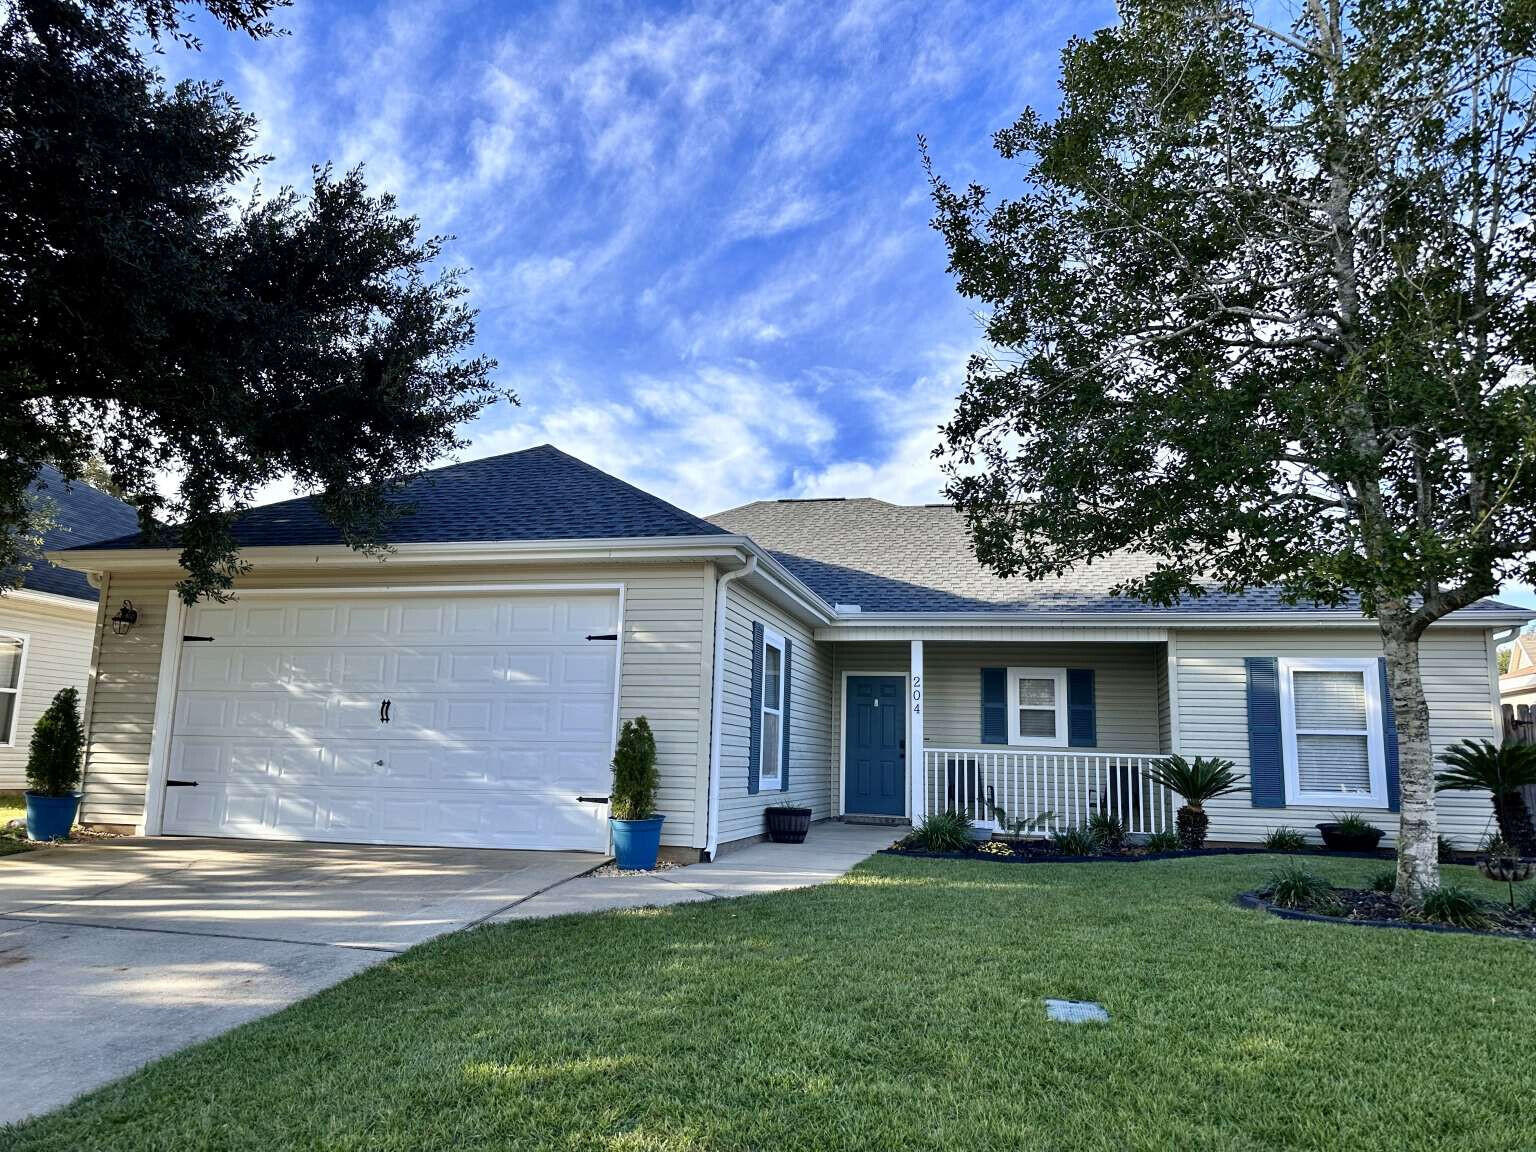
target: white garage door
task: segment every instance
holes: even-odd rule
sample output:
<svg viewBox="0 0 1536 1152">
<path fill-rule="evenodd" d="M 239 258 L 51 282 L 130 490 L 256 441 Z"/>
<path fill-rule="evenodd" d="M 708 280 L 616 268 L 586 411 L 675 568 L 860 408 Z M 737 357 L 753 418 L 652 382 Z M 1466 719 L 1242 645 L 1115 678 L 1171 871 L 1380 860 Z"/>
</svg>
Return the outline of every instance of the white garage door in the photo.
<svg viewBox="0 0 1536 1152">
<path fill-rule="evenodd" d="M 200 605 L 186 612 L 165 793 L 163 831 L 178 834 L 396 844 L 601 851 L 607 845 L 606 806 L 579 800 L 609 793 L 620 603 L 616 592 L 360 596 L 337 598 L 252 596 L 232 603 Z"/>
</svg>

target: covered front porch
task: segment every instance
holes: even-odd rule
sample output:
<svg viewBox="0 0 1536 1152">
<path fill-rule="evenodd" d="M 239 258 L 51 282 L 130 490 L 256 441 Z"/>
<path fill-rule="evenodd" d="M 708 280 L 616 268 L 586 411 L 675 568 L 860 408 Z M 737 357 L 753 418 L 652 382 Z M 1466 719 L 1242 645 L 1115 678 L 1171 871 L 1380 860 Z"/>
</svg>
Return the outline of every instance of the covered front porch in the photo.
<svg viewBox="0 0 1536 1152">
<path fill-rule="evenodd" d="M 1096 811 L 1117 814 L 1132 835 L 1145 835 L 1172 827 L 1178 800 L 1148 777 L 1152 762 L 1172 751 L 1177 705 L 1167 638 L 1159 634 L 1129 639 L 1082 640 L 989 638 L 841 640 L 834 645 L 834 689 L 836 693 L 838 810 L 843 815 L 921 820 L 927 812 L 957 808 L 983 827 L 1047 832 L 1084 823 Z"/>
</svg>

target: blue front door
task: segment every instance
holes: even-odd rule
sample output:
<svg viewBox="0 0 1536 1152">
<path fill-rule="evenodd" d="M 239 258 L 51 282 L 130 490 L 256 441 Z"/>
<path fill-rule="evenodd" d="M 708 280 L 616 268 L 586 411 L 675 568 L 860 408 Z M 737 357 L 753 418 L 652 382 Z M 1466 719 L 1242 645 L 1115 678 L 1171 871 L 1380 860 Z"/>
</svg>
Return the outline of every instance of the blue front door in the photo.
<svg viewBox="0 0 1536 1152">
<path fill-rule="evenodd" d="M 905 815 L 905 679 L 900 676 L 848 676 L 847 685 L 845 748 L 845 809 L 847 813 L 898 816 Z"/>
</svg>

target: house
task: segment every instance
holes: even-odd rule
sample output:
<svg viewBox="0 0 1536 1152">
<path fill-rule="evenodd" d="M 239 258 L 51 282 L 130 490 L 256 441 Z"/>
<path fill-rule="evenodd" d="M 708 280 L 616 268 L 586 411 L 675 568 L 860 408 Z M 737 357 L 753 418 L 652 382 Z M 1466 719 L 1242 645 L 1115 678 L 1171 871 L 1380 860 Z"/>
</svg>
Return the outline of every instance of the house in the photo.
<svg viewBox="0 0 1536 1152">
<path fill-rule="evenodd" d="M 1509 661 L 1507 670 L 1500 674 L 1498 681 L 1498 690 L 1502 704 L 1510 706 L 1513 715 L 1523 719 L 1531 719 L 1532 707 L 1536 705 L 1536 633 L 1525 633 L 1515 637 L 1513 643 L 1509 645 Z"/>
<path fill-rule="evenodd" d="M 1044 582 L 997 579 L 974 562 L 959 515 L 949 506 L 903 507 L 872 499 L 762 501 L 701 519 L 548 446 L 436 469 L 410 482 L 402 496 L 415 509 L 392 528 L 393 553 L 383 561 L 350 550 L 307 499 L 249 510 L 234 529 L 250 568 L 230 602 L 179 602 L 175 552 L 129 537 L 53 554 L 57 562 L 97 574 L 108 609 L 131 599 L 140 619 L 125 636 L 100 627 L 82 819 L 155 833 L 538 849 L 605 850 L 609 757 L 620 721 L 645 714 L 656 732 L 667 851 L 691 859 L 761 835 L 766 805 L 808 804 L 816 815 L 902 822 L 942 806 L 1075 823 L 1107 807 L 1142 834 L 1170 825 L 1176 800 L 1148 781 L 1147 765 L 1167 752 L 1231 757 L 1247 787 L 1209 805 L 1214 839 L 1254 841 L 1279 824 L 1305 828 L 1347 809 L 1395 831 L 1396 743 L 1374 624 L 1353 610 L 1285 605 L 1272 590 L 1209 595 L 1170 610 L 1115 596 L 1113 586 L 1152 560 L 1129 554 Z M 1488 600 L 1430 627 L 1421 646 L 1435 745 L 1496 734 L 1495 640 L 1532 614 Z M 1442 828 L 1465 845 L 1481 837 L 1490 815 L 1486 797 L 1442 796 Z"/>
<path fill-rule="evenodd" d="M 33 725 L 58 691 L 71 685 L 86 693 L 97 622 L 99 594 L 83 573 L 60 567 L 38 558 L 22 574 L 20 588 L 8 588 L 0 597 L 0 791 L 25 787 L 25 771 Z M 31 500 L 48 504 L 53 526 L 43 534 L 42 549 L 60 549 L 122 535 L 137 528 L 137 513 L 131 506 L 82 482 L 67 484 L 55 467 L 44 466 L 30 490 Z"/>
</svg>

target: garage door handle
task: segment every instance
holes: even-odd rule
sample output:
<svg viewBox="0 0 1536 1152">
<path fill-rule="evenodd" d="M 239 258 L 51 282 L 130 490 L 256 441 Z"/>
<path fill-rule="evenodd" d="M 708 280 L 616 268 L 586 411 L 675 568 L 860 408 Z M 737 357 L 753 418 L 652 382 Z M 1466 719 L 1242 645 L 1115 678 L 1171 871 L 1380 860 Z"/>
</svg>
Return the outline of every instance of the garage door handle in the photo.
<svg viewBox="0 0 1536 1152">
<path fill-rule="evenodd" d="M 618 640 L 617 632 L 612 634 L 589 634 L 584 637 L 587 641 L 601 640 Z"/>
<path fill-rule="evenodd" d="M 387 699 L 381 702 L 380 711 L 380 721 L 386 724 L 390 722 L 390 713 L 391 701 Z"/>
<path fill-rule="evenodd" d="M 167 779 L 165 783 L 165 787 L 198 787 L 198 781 L 193 781 L 174 779 Z"/>
<path fill-rule="evenodd" d="M 577 796 L 577 802 L 595 804 L 607 804 L 610 800 L 610 796 Z"/>
</svg>

